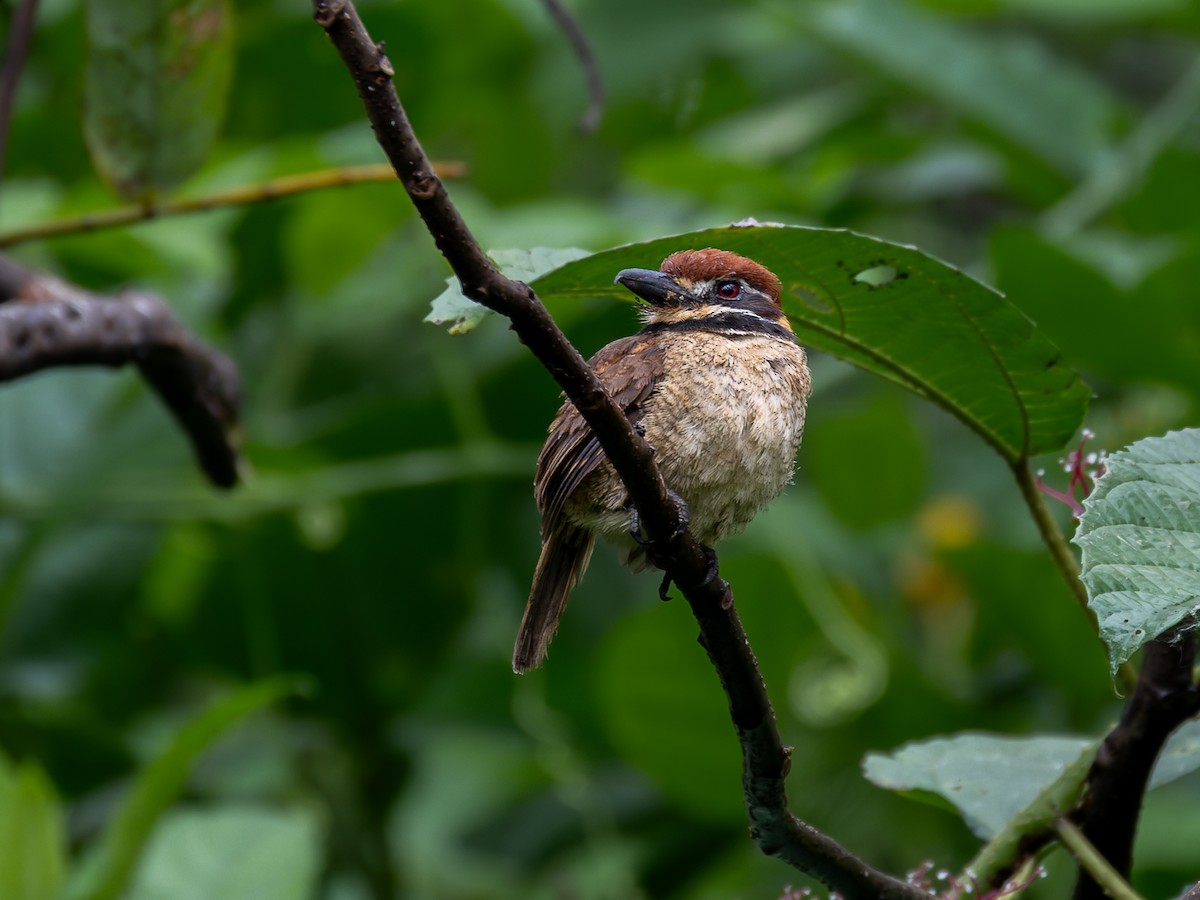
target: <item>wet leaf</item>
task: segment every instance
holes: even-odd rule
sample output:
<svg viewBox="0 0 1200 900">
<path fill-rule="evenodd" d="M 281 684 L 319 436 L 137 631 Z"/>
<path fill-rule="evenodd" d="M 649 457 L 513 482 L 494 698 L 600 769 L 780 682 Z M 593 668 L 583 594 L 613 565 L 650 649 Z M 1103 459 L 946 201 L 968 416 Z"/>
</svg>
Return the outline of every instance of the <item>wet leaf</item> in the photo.
<svg viewBox="0 0 1200 900">
<path fill-rule="evenodd" d="M 944 799 L 958 809 L 974 833 L 985 839 L 999 833 L 1010 820 L 1036 800 L 1094 741 L 1084 738 L 1039 736 L 1024 738 L 969 733 L 907 744 L 891 754 L 869 753 L 863 762 L 864 776 L 878 786 L 897 791 L 925 791 Z"/>
<path fill-rule="evenodd" d="M 968 867 L 982 882 L 1016 858 L 1023 838 L 1047 828 L 1052 821 L 1076 803 L 1099 743 L 1095 739 L 1041 735 L 1024 738 L 977 733 L 962 734 L 910 743 L 889 754 L 869 753 L 863 761 L 864 776 L 879 787 L 950 805 L 959 811 L 975 834 L 988 841 Z M 1159 787 L 1200 768 L 1200 723 L 1191 722 L 1179 729 L 1166 744 L 1149 782 L 1149 789 Z"/>
<path fill-rule="evenodd" d="M 1142 440 L 1110 456 L 1092 494 L 1084 502 L 1085 509 L 1074 542 L 1082 549 L 1081 576 L 1100 627 L 1100 634 L 1108 649 L 1113 673 L 1143 645 L 1184 620 L 1195 620 L 1200 606 L 1200 429 L 1188 429 Z"/>
</svg>

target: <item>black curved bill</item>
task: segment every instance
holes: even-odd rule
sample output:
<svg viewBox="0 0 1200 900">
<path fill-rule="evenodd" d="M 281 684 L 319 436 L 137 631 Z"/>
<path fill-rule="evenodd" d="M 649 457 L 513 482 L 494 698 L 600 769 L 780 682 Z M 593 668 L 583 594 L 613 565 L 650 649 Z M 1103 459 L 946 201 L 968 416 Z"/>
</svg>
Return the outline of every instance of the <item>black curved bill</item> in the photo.
<svg viewBox="0 0 1200 900">
<path fill-rule="evenodd" d="M 626 269 L 619 272 L 613 282 L 621 284 L 647 303 L 658 306 L 675 305 L 683 303 L 696 302 L 696 298 L 677 283 L 672 276 L 664 272 L 642 269 Z"/>
</svg>

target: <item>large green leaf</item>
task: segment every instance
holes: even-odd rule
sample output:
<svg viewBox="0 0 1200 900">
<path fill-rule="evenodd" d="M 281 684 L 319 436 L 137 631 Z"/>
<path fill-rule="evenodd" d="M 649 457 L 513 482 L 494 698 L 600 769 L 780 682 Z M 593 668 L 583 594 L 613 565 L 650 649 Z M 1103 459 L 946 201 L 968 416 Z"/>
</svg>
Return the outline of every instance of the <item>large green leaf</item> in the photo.
<svg viewBox="0 0 1200 900">
<path fill-rule="evenodd" d="M 147 202 L 190 176 L 204 161 L 223 118 L 232 78 L 231 12 L 227 0 L 87 0 L 87 63 L 85 75 L 85 137 L 97 171 L 124 197 Z"/>
<path fill-rule="evenodd" d="M 1009 461 L 1060 448 L 1080 426 L 1090 392 L 1033 323 L 1000 294 L 920 250 L 845 231 L 801 227 L 729 226 L 619 247 L 565 265 L 531 282 L 543 300 L 601 295 L 628 297 L 628 292 L 612 284 L 616 272 L 625 267 L 653 267 L 675 250 L 713 246 L 747 255 L 772 269 L 783 281 L 783 304 L 802 344 L 836 355 L 898 383 L 939 404 L 970 426 Z"/>
<path fill-rule="evenodd" d="M 871 753 L 863 760 L 864 775 L 877 786 L 892 790 L 933 796 L 956 807 L 975 833 L 989 841 L 970 866 L 981 878 L 1012 860 L 1023 836 L 1041 830 L 1076 803 L 1099 743 L 1095 739 L 1038 735 L 1025 738 L 976 733 L 963 734 L 909 743 L 889 754 Z M 1151 777 L 1148 788 L 1157 788 L 1200 768 L 1200 723 L 1189 723 L 1177 730 L 1166 744 Z"/>
<path fill-rule="evenodd" d="M 1143 645 L 1184 620 L 1195 621 L 1200 611 L 1200 429 L 1187 429 L 1139 441 L 1107 458 L 1104 472 L 1086 501 L 1074 541 L 1082 550 L 1081 576 L 1108 649 L 1113 673 Z"/>
<path fill-rule="evenodd" d="M 791 9 L 801 26 L 903 83 L 936 98 L 963 115 L 981 122 L 1067 174 L 1077 175 L 1089 170 L 1108 146 L 1119 108 L 1112 94 L 1082 70 L 1073 67 L 1028 37 L 975 31 L 956 26 L 897 0 L 843 0 Z"/>
<path fill-rule="evenodd" d="M 249 807 L 227 807 L 208 810 L 190 810 L 171 813 L 155 831 L 136 874 L 127 900 L 307 900 L 313 896 L 320 861 L 318 823 L 313 813 L 300 811 L 287 813 Z"/>
<path fill-rule="evenodd" d="M 1200 720 L 1193 719 L 1180 726 L 1171 736 L 1161 752 L 1157 761 L 1147 788 L 1154 789 L 1191 773 L 1200 767 Z"/>
<path fill-rule="evenodd" d="M 92 900 L 113 900 L 124 891 L 157 821 L 179 794 L 196 759 L 231 726 L 249 714 L 285 697 L 296 689 L 296 681 L 288 678 L 272 678 L 242 688 L 205 709 L 178 732 L 162 753 L 141 770 L 106 830 L 94 855 L 69 885 L 68 897 Z"/>
<path fill-rule="evenodd" d="M 953 804 L 978 836 L 989 838 L 999 833 L 1014 816 L 1028 806 L 1094 743 L 1086 738 L 1058 737 L 1015 738 L 988 734 L 962 734 L 947 738 L 938 738 L 907 744 L 891 754 L 868 754 L 863 763 L 865 776 L 876 785 L 893 790 L 930 792 Z M 1085 766 L 1079 780 L 1087 773 Z"/>
<path fill-rule="evenodd" d="M 65 864 L 65 843 L 61 808 L 53 789 L 38 767 L 29 761 L 15 768 L 0 755 L 0 896 L 6 900 L 43 900 L 57 896 L 64 878 Z"/>
</svg>

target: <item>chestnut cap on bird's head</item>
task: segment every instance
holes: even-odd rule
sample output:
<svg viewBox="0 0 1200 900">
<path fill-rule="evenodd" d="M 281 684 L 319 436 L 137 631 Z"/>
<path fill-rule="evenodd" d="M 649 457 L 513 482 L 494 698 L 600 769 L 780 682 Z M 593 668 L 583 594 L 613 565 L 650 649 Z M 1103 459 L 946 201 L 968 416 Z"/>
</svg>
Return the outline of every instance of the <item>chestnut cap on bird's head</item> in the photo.
<svg viewBox="0 0 1200 900">
<path fill-rule="evenodd" d="M 649 305 L 644 314 L 649 323 L 703 317 L 723 312 L 737 312 L 788 326 L 779 301 L 781 282 L 769 269 L 754 261 L 728 251 L 709 248 L 700 250 L 683 250 L 664 259 L 660 271 L 641 269 L 625 269 L 618 273 L 614 282 L 622 284 Z"/>
</svg>

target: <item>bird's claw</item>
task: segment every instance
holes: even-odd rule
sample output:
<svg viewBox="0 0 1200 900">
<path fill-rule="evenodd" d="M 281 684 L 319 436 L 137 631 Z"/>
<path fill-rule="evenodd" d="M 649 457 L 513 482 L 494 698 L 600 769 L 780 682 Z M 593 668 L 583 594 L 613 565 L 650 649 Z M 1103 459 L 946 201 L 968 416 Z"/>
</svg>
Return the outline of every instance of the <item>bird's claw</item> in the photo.
<svg viewBox="0 0 1200 900">
<path fill-rule="evenodd" d="M 629 533 L 634 542 L 643 547 L 650 545 L 653 542 L 643 536 L 641 526 L 640 515 L 636 507 L 630 505 L 629 510 Z"/>
<path fill-rule="evenodd" d="M 674 491 L 668 488 L 668 495 L 675 502 L 678 514 L 674 529 L 668 540 L 673 540 L 683 534 L 689 526 L 690 520 L 690 512 L 686 502 Z M 630 504 L 628 508 L 629 516 L 629 533 L 634 542 L 643 547 L 649 546 L 655 542 L 642 534 L 640 514 L 636 506 Z"/>
<path fill-rule="evenodd" d="M 705 575 L 696 586 L 701 587 L 706 586 L 716 579 L 719 573 L 718 559 L 714 549 L 705 545 L 701 545 L 707 564 Z M 665 573 L 659 588 L 659 599 L 665 602 L 670 600 L 669 591 L 673 581 L 672 575 L 669 572 Z"/>
<path fill-rule="evenodd" d="M 659 587 L 659 597 L 660 601 L 665 602 L 671 600 L 669 592 L 672 582 L 672 576 L 668 573 L 665 572 Z"/>
<path fill-rule="evenodd" d="M 646 548 L 646 555 L 653 562 L 661 567 L 661 557 L 657 560 L 655 551 L 657 542 L 646 537 L 642 532 L 640 514 L 635 506 L 629 505 L 629 533 L 634 542 L 640 546 Z M 668 494 L 675 504 L 678 513 L 673 532 L 664 543 L 672 542 L 687 531 L 690 523 L 690 513 L 687 503 L 674 491 L 668 488 Z M 716 554 L 711 548 L 701 545 L 709 564 L 704 578 L 700 585 L 708 585 L 717 575 L 718 571 Z M 663 602 L 670 600 L 669 592 L 673 579 L 669 573 L 665 573 L 659 588 L 659 597 Z"/>
<path fill-rule="evenodd" d="M 674 530 L 671 536 L 672 539 L 676 538 L 683 534 L 688 528 L 690 523 L 690 510 L 687 504 L 679 494 L 668 488 L 668 495 L 675 502 L 678 515 Z"/>
<path fill-rule="evenodd" d="M 716 579 L 719 573 L 719 565 L 717 556 L 714 549 L 706 545 L 700 545 L 706 560 L 707 566 L 704 578 L 700 583 L 700 586 L 706 586 Z"/>
</svg>

